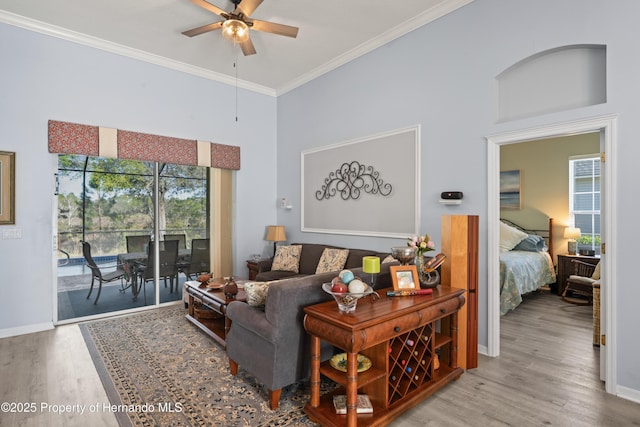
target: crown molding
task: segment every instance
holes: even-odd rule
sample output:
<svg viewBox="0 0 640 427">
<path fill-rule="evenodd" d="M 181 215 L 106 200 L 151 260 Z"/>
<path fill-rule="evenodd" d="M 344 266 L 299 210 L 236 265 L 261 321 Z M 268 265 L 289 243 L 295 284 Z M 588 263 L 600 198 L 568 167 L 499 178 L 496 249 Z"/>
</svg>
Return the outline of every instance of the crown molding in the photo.
<svg viewBox="0 0 640 427">
<path fill-rule="evenodd" d="M 119 44 L 114 43 L 95 37 L 73 31 L 5 11 L 0 11 L 0 22 L 76 43 L 145 62 L 215 81 L 259 93 L 275 97 L 277 93 L 274 89 L 242 80 L 237 80 L 233 77 L 190 65 Z"/>
<path fill-rule="evenodd" d="M 441 3 L 426 11 L 413 17 L 409 20 L 388 30 L 377 37 L 369 40 L 315 69 L 284 85 L 277 88 L 276 93 L 278 96 L 294 89 L 343 65 L 380 47 L 412 31 L 436 20 L 474 1 L 475 0 L 450 0 Z"/>
<path fill-rule="evenodd" d="M 395 26 L 379 36 L 364 43 L 287 83 L 277 88 L 272 88 L 260 85 L 219 73 L 125 46 L 49 24 L 5 11 L 0 11 L 0 22 L 105 51 L 211 80 L 274 97 L 284 94 L 390 42 L 410 32 L 450 13 L 474 1 L 475 0 L 447 0 L 399 25 Z"/>
</svg>

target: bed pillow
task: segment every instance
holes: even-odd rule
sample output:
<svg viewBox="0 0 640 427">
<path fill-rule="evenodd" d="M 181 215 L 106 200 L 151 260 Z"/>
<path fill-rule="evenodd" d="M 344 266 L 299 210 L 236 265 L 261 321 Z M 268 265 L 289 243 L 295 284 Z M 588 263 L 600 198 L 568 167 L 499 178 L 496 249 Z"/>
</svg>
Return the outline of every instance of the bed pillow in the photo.
<svg viewBox="0 0 640 427">
<path fill-rule="evenodd" d="M 299 269 L 300 256 L 302 247 L 301 245 L 292 245 L 288 246 L 277 246 L 271 269 L 273 271 L 284 271 L 298 273 Z"/>
<path fill-rule="evenodd" d="M 528 236 L 528 234 L 522 231 L 508 225 L 501 221 L 500 222 L 500 240 L 499 247 L 501 252 L 511 251 L 514 247 Z"/>
<path fill-rule="evenodd" d="M 536 235 L 529 235 L 515 246 L 513 250 L 525 251 L 538 252 L 545 251 L 546 245 L 543 237 Z"/>
<path fill-rule="evenodd" d="M 317 274 L 335 271 L 341 271 L 344 267 L 349 253 L 349 249 L 325 248 L 319 261 L 315 273 Z"/>
</svg>

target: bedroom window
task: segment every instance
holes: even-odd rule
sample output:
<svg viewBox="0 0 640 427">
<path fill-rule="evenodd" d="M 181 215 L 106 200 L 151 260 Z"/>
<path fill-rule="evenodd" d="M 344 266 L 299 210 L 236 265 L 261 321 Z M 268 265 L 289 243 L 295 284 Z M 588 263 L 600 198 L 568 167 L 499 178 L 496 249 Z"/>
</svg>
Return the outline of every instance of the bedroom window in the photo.
<svg viewBox="0 0 640 427">
<path fill-rule="evenodd" d="M 578 250 L 593 250 L 596 255 L 600 254 L 600 160 L 599 153 L 585 156 L 577 156 L 569 158 L 569 212 L 574 225 L 581 229 L 581 236 L 578 240 Z"/>
</svg>

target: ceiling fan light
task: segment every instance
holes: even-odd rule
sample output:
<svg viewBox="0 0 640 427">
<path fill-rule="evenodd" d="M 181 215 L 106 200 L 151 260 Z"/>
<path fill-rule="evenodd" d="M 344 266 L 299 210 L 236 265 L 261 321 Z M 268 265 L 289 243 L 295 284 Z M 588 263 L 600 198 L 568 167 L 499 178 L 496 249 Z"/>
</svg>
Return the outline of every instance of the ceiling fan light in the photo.
<svg viewBox="0 0 640 427">
<path fill-rule="evenodd" d="M 249 29 L 246 23 L 242 21 L 234 19 L 227 19 L 222 25 L 222 35 L 227 39 L 233 41 L 237 43 L 241 43 L 245 41 L 249 38 Z"/>
</svg>

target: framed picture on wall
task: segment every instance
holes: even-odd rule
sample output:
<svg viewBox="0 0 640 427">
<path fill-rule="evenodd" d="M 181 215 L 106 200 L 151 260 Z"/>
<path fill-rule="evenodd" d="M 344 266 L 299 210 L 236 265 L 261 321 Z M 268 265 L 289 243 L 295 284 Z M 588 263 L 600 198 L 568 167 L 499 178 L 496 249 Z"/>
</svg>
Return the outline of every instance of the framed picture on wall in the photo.
<svg viewBox="0 0 640 427">
<path fill-rule="evenodd" d="M 394 290 L 416 290 L 420 289 L 420 285 L 416 265 L 401 265 L 397 266 L 389 266 Z"/>
<path fill-rule="evenodd" d="M 500 171 L 500 209 L 521 209 L 522 202 L 521 185 L 521 175 L 520 170 L 512 170 L 508 171 Z"/>
<path fill-rule="evenodd" d="M 15 153 L 13 152 L 0 151 L 0 225 L 15 224 Z"/>
</svg>

